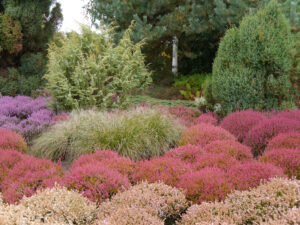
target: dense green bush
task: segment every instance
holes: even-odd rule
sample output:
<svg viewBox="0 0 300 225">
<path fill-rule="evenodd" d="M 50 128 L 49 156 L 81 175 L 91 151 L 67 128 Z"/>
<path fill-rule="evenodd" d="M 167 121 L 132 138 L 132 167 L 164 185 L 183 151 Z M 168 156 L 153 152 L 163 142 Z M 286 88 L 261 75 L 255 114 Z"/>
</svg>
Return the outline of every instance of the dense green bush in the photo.
<svg viewBox="0 0 300 225">
<path fill-rule="evenodd" d="M 45 77 L 48 81 L 47 88 L 56 99 L 60 108 L 66 110 L 76 109 L 80 107 L 87 108 L 92 106 L 107 107 L 119 106 L 123 104 L 131 90 L 143 88 L 151 82 L 151 75 L 148 71 L 144 63 L 144 57 L 141 51 L 142 42 L 135 44 L 130 40 L 131 28 L 127 30 L 117 46 L 113 42 L 113 35 L 112 30 L 98 34 L 92 31 L 87 27 L 82 27 L 82 34 L 72 33 L 61 41 L 62 45 L 58 46 L 54 43 L 50 44 L 49 51 L 49 56 L 48 71 Z"/>
<path fill-rule="evenodd" d="M 135 160 L 137 159 L 148 158 L 161 155 L 174 146 L 181 133 L 181 126 L 169 115 L 158 110 L 143 108 L 137 108 L 137 109 L 112 113 L 93 111 L 83 111 L 71 113 L 69 120 L 55 124 L 49 131 L 42 134 L 39 138 L 35 140 L 31 150 L 34 155 L 39 157 L 43 157 L 55 160 L 62 159 L 62 160 L 71 161 L 77 158 L 81 155 L 93 152 L 97 149 L 109 149 L 117 151 L 121 155 Z"/>
<path fill-rule="evenodd" d="M 215 100 L 221 104 L 225 113 L 229 113 L 236 110 L 241 110 L 251 108 L 260 110 L 269 109 L 280 109 L 282 105 L 290 105 L 286 103 L 292 102 L 293 90 L 290 77 L 291 71 L 292 50 L 294 46 L 294 43 L 288 22 L 283 15 L 277 2 L 273 0 L 264 8 L 258 11 L 255 15 L 251 15 L 244 17 L 239 28 L 233 28 L 227 31 L 225 37 L 221 42 L 219 48 L 213 67 L 212 88 L 212 93 Z"/>
</svg>

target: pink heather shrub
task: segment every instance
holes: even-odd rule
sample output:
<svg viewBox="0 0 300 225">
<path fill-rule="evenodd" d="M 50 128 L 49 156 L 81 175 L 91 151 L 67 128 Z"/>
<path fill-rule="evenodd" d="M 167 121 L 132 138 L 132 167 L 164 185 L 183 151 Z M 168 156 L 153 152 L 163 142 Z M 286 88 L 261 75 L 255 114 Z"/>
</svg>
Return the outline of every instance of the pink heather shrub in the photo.
<svg viewBox="0 0 300 225">
<path fill-rule="evenodd" d="M 205 151 L 209 153 L 225 153 L 230 155 L 236 159 L 241 161 L 244 162 L 253 160 L 253 156 L 252 155 L 251 150 L 249 147 L 242 144 L 236 141 L 232 140 L 217 140 L 219 141 L 215 141 L 205 146 L 204 151 Z"/>
<path fill-rule="evenodd" d="M 128 189 L 130 187 L 130 183 L 127 176 L 123 175 L 115 170 L 110 169 L 109 167 L 105 166 L 100 162 L 95 163 L 87 164 L 78 167 L 72 168 L 69 172 L 64 178 L 63 184 L 69 189 L 73 189 L 79 191 L 82 195 L 86 197 L 92 201 L 98 203 L 98 204 L 102 202 L 106 199 L 111 197 L 119 191 Z"/>
<path fill-rule="evenodd" d="M 294 120 L 298 120 L 296 121 L 300 122 L 300 109 L 296 109 L 298 110 L 284 111 L 282 111 L 275 115 L 274 117 L 278 117 L 276 118 L 280 117 L 289 119 Z"/>
<path fill-rule="evenodd" d="M 197 156 L 203 154 L 203 151 L 201 147 L 195 145 L 187 144 L 189 145 L 180 146 L 176 148 L 172 149 L 163 156 L 168 157 L 169 157 L 182 160 L 183 162 L 188 163 L 194 163 L 196 159 Z"/>
<path fill-rule="evenodd" d="M 54 122 L 60 122 L 68 120 L 68 115 L 66 113 L 62 113 L 57 115 L 56 115 L 51 118 L 51 121 Z"/>
<path fill-rule="evenodd" d="M 217 116 L 212 113 L 206 113 L 204 114 L 203 114 L 198 117 L 194 120 L 195 124 L 204 123 L 208 123 L 213 125 L 217 125 L 218 121 L 218 120 Z"/>
<path fill-rule="evenodd" d="M 230 114 L 224 118 L 220 124 L 220 126 L 228 131 L 236 137 L 237 137 L 238 141 L 243 142 L 249 130 L 254 126 L 261 121 L 266 119 L 266 118 L 261 112 L 249 110 L 245 110 L 247 111 L 238 111 Z"/>
<path fill-rule="evenodd" d="M 273 118 L 264 120 L 259 123 L 250 130 L 247 135 L 245 140 L 245 144 L 252 148 L 252 152 L 255 157 L 262 154 L 266 146 L 271 139 L 281 133 L 284 133 L 296 131 L 300 131 L 300 122 L 280 117 L 275 117 Z"/>
<path fill-rule="evenodd" d="M 197 156 L 196 161 L 192 164 L 192 168 L 195 170 L 200 170 L 207 167 L 214 167 L 219 168 L 223 170 L 227 171 L 230 167 L 239 163 L 240 162 L 233 157 L 228 154 L 224 153 L 204 153 L 204 154 Z"/>
<path fill-rule="evenodd" d="M 13 149 L 20 152 L 25 153 L 27 150 L 27 144 L 24 138 L 19 134 L 11 130 L 1 129 L 0 130 L 0 148 L 3 149 Z"/>
<path fill-rule="evenodd" d="M 300 133 L 298 132 L 290 132 L 288 133 L 283 133 L 278 135 L 270 140 L 265 150 L 266 151 L 274 149 L 285 148 L 289 149 L 293 149 L 300 148 Z"/>
<path fill-rule="evenodd" d="M 180 181 L 176 187 L 182 188 L 186 191 L 186 195 L 187 199 L 192 201 L 194 203 L 200 203 L 204 201 L 219 201 L 225 199 L 226 195 L 231 191 L 232 185 L 228 181 L 226 177 L 225 172 L 220 169 L 216 168 L 204 168 L 204 169 L 194 172 L 187 173 L 182 176 Z"/>
<path fill-rule="evenodd" d="M 282 149 L 274 149 L 264 153 L 262 157 L 260 159 L 261 162 L 270 163 L 274 165 L 282 168 L 285 174 L 287 174 L 290 178 L 295 177 L 300 180 L 300 148 L 296 149 L 286 149 L 280 148 Z"/>
<path fill-rule="evenodd" d="M 13 203 L 17 202 L 24 196 L 29 197 L 33 195 L 37 190 L 48 187 L 53 187 L 56 182 L 60 182 L 63 175 L 62 168 L 58 164 L 54 163 L 49 160 L 35 158 L 30 156 L 25 157 L 19 162 L 10 170 L 8 174 L 4 179 L 2 183 L 2 188 L 4 200 L 9 203 Z"/>
<path fill-rule="evenodd" d="M 134 172 L 133 177 L 133 181 L 137 183 L 137 182 L 142 181 L 147 181 L 150 183 L 161 181 L 168 185 L 174 186 L 179 181 L 181 176 L 187 172 L 191 170 L 190 166 L 178 159 L 166 157 L 161 157 L 159 158 L 153 158 L 148 161 L 143 161 L 137 162 L 136 166 L 136 170 Z"/>
<path fill-rule="evenodd" d="M 185 107 L 184 105 L 180 105 L 182 106 L 168 107 L 167 110 L 168 112 L 173 115 L 177 118 L 178 118 L 181 123 L 187 126 L 191 126 L 191 125 L 195 124 L 195 119 L 200 116 L 201 112 L 199 110 L 191 108 Z"/>
<path fill-rule="evenodd" d="M 0 192 L 1 190 L 1 186 L 3 179 L 7 177 L 8 173 L 15 165 L 16 164 L 26 157 L 28 155 L 25 155 L 21 153 L 14 150 L 6 150 L 0 149 Z"/>
<path fill-rule="evenodd" d="M 285 177 L 285 176 L 282 169 L 273 165 L 268 163 L 256 162 L 248 162 L 250 163 L 241 164 L 237 164 L 233 166 L 228 170 L 227 175 L 227 176 L 230 181 L 234 186 L 235 189 L 241 190 L 245 190 L 249 188 L 258 186 L 262 182 L 267 181 L 271 178 L 276 177 Z"/>
<path fill-rule="evenodd" d="M 218 140 L 235 140 L 234 136 L 224 129 L 220 127 L 214 126 L 210 124 L 205 123 L 201 123 L 193 126 L 185 130 L 181 138 L 178 143 L 180 145 L 185 145 L 189 144 L 198 145 L 202 147 L 203 147 L 212 142 Z"/>
</svg>

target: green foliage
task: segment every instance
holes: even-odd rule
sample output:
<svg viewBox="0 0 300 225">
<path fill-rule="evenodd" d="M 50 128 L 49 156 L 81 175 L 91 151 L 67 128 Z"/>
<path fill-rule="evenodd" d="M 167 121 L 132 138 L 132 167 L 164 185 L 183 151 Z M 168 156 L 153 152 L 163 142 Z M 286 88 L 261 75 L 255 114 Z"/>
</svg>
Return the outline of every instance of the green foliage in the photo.
<svg viewBox="0 0 300 225">
<path fill-rule="evenodd" d="M 180 90 L 180 93 L 186 98 L 184 99 L 189 99 L 193 100 L 193 99 L 202 95 L 204 84 L 207 78 L 211 76 L 211 74 L 192 74 L 194 75 L 186 76 L 182 76 L 176 79 L 173 85 L 175 87 L 179 87 L 184 89 L 182 90 Z"/>
<path fill-rule="evenodd" d="M 118 45 L 114 45 L 111 36 L 111 30 L 107 33 L 97 34 L 86 27 L 82 27 L 82 34 L 73 33 L 62 41 L 62 47 L 58 46 L 52 43 L 49 48 L 49 56 L 48 71 L 45 77 L 48 81 L 47 88 L 56 99 L 59 107 L 64 110 L 68 110 L 80 108 L 87 108 L 95 106 L 103 108 L 118 107 L 122 106 L 131 90 L 136 89 L 142 89 L 151 82 L 151 75 L 148 71 L 144 63 L 144 57 L 141 51 L 142 42 L 135 44 L 130 40 L 131 29 L 128 29 Z"/>
<path fill-rule="evenodd" d="M 112 113 L 93 111 L 83 111 L 71 113 L 69 120 L 55 124 L 49 131 L 42 134 L 39 138 L 35 140 L 31 150 L 34 155 L 39 157 L 43 157 L 55 160 L 63 159 L 61 160 L 71 161 L 77 158 L 81 155 L 93 152 L 97 149 L 111 149 L 116 151 L 121 155 L 135 160 L 148 158 L 161 155 L 171 147 L 173 147 L 181 134 L 182 128 L 170 115 L 152 109 L 142 108 L 132 109 L 134 110 Z"/>
<path fill-rule="evenodd" d="M 280 10 L 278 3 L 272 0 L 265 8 L 260 10 L 254 15 L 247 16 L 243 19 L 239 28 L 233 28 L 227 31 L 225 37 L 221 42 L 219 48 L 213 67 L 212 88 L 212 95 L 215 100 L 221 104 L 223 109 L 226 114 L 233 111 L 246 109 L 250 108 L 258 110 L 264 110 L 279 109 L 284 101 L 292 102 L 292 95 L 294 91 L 291 85 L 290 77 L 291 71 L 292 51 L 294 44 L 289 25 Z"/>
</svg>

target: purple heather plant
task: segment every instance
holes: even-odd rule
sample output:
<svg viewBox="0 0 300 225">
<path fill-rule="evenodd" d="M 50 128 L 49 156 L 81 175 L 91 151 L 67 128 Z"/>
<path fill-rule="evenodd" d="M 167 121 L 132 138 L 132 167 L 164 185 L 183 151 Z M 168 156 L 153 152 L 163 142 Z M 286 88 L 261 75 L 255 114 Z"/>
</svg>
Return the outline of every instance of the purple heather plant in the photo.
<svg viewBox="0 0 300 225">
<path fill-rule="evenodd" d="M 29 141 L 37 134 L 44 130 L 48 126 L 52 123 L 51 118 L 55 115 L 54 111 L 49 109 L 47 103 L 47 99 L 43 97 L 39 97 L 35 99 L 25 96 L 19 96 L 13 97 L 5 96 L 0 98 L 0 128 L 13 130 L 21 134 Z"/>
</svg>

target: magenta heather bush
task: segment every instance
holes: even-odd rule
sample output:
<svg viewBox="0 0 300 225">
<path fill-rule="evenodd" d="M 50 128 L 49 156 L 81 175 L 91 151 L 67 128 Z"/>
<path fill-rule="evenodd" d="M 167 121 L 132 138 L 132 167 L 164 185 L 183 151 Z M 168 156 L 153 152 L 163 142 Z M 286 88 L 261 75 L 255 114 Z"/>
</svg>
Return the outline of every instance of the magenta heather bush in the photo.
<svg viewBox="0 0 300 225">
<path fill-rule="evenodd" d="M 64 113 L 60 113 L 60 114 L 53 116 L 51 119 L 52 122 L 60 122 L 68 120 L 68 114 Z"/>
<path fill-rule="evenodd" d="M 260 159 L 261 162 L 270 163 L 283 169 L 284 173 L 288 175 L 289 177 L 290 178 L 295 177 L 300 180 L 300 148 L 296 149 L 286 149 L 282 148 L 280 149 L 274 149 L 264 153 L 262 157 Z"/>
<path fill-rule="evenodd" d="M 168 106 L 167 111 L 171 114 L 178 118 L 181 123 L 187 126 L 190 126 L 195 124 L 195 119 L 201 115 L 201 113 L 199 110 L 191 108 L 186 107 L 183 105 L 179 105 L 181 106 L 169 107 Z"/>
<path fill-rule="evenodd" d="M 208 123 L 213 125 L 217 125 L 218 124 L 218 120 L 217 116 L 210 112 L 211 113 L 206 113 L 201 115 L 194 120 L 195 125 L 196 124 L 203 123 Z"/>
<path fill-rule="evenodd" d="M 238 141 L 243 142 L 247 134 L 251 128 L 261 121 L 267 119 L 261 112 L 249 110 L 245 110 L 247 111 L 238 111 L 230 114 L 224 118 L 220 124 L 220 126 L 228 131 L 236 137 L 237 137 Z"/>
<path fill-rule="evenodd" d="M 187 172 L 191 171 L 191 167 L 187 164 L 178 159 L 167 157 L 162 157 L 158 158 L 152 158 L 151 160 L 141 161 L 137 162 L 135 170 L 133 176 L 133 181 L 137 183 L 137 182 L 142 181 L 148 181 L 149 183 L 153 183 L 159 181 L 161 181 L 168 185 L 173 186 L 179 181 L 181 176 Z"/>
<path fill-rule="evenodd" d="M 58 164 L 54 163 L 49 160 L 35 158 L 28 155 L 12 167 L 8 173 L 8 174 L 4 179 L 1 186 L 3 193 L 3 198 L 6 202 L 11 203 L 17 202 L 24 196 L 28 197 L 32 195 L 39 189 L 49 187 L 53 187 L 56 182 L 59 183 L 63 174 L 62 168 Z"/>
<path fill-rule="evenodd" d="M 73 189 L 78 191 L 84 196 L 90 199 L 91 201 L 99 203 L 103 202 L 106 199 L 111 197 L 119 191 L 128 189 L 130 187 L 130 183 L 127 176 L 123 175 L 117 171 L 110 168 L 104 165 L 100 162 L 96 162 L 94 163 L 86 164 L 79 167 L 75 167 L 70 170 L 68 174 L 64 177 L 63 184 L 69 189 Z"/>
<path fill-rule="evenodd" d="M 224 200 L 226 196 L 232 189 L 232 185 L 227 180 L 225 172 L 220 169 L 216 168 L 204 168 L 204 169 L 197 171 L 184 174 L 181 179 L 178 183 L 177 187 L 181 188 L 185 190 L 187 199 L 192 201 L 194 203 L 200 203 L 204 201 L 217 201 Z"/>
<path fill-rule="evenodd" d="M 231 167 L 234 165 L 239 164 L 239 161 L 237 160 L 233 157 L 228 154 L 224 153 L 204 153 L 204 154 L 197 156 L 196 160 L 195 161 L 192 165 L 192 168 L 195 170 L 200 170 L 207 167 L 214 167 L 219 168 L 225 171 L 226 171 Z"/>
<path fill-rule="evenodd" d="M 268 163 L 256 162 L 248 162 L 250 163 L 241 164 L 237 164 L 233 166 L 228 170 L 227 175 L 227 176 L 230 181 L 234 186 L 235 189 L 241 190 L 245 190 L 251 187 L 255 187 L 259 185 L 260 185 L 261 182 L 266 181 L 273 177 L 285 177 L 285 176 L 282 169 L 273 165 Z"/>
<path fill-rule="evenodd" d="M 288 119 L 281 117 L 275 117 L 273 118 L 264 120 L 259 123 L 250 130 L 247 135 L 245 140 L 245 144 L 252 148 L 252 152 L 255 157 L 261 155 L 263 152 L 266 146 L 271 139 L 281 133 L 293 132 L 294 131 L 299 132 L 300 130 L 300 122 L 299 122 L 295 120 Z"/>
<path fill-rule="evenodd" d="M 293 120 L 298 120 L 296 121 L 300 122 L 300 111 L 298 108 L 297 110 L 283 111 L 280 112 L 276 114 L 273 118 L 276 117 L 278 118 L 279 117 L 285 118 Z"/>
<path fill-rule="evenodd" d="M 28 156 L 26 155 L 14 150 L 0 149 L 0 192 L 3 179 L 7 176 L 9 171 L 19 162 Z"/>
<path fill-rule="evenodd" d="M 1 104 L 0 113 L 0 128 L 10 129 L 22 134 L 27 140 L 31 140 L 33 136 L 39 133 L 51 124 L 51 119 L 54 115 L 53 111 L 48 109 L 47 100 L 46 98 L 40 97 L 35 99 L 25 96 L 21 96 L 11 97 L 5 96 L 0 98 L 0 106 Z"/>
<path fill-rule="evenodd" d="M 21 152 L 25 153 L 27 150 L 27 144 L 24 138 L 19 134 L 11 130 L 1 129 L 0 130 L 0 149 L 12 149 Z"/>
<path fill-rule="evenodd" d="M 168 157 L 169 157 L 182 160 L 183 162 L 188 163 L 194 163 L 196 159 L 197 156 L 203 154 L 203 149 L 200 147 L 195 145 L 187 144 L 189 145 L 180 146 L 176 148 L 172 149 L 163 156 Z"/>
<path fill-rule="evenodd" d="M 291 132 L 287 133 L 282 133 L 276 136 L 270 140 L 265 150 L 266 151 L 274 149 L 285 148 L 290 149 L 294 149 L 299 148 L 300 150 L 300 133 L 298 132 Z"/>
<path fill-rule="evenodd" d="M 185 145 L 189 144 L 198 145 L 202 147 L 204 147 L 208 144 L 214 141 L 219 140 L 235 140 L 234 136 L 224 129 L 220 127 L 214 126 L 210 124 L 205 123 L 201 123 L 188 128 L 184 132 L 181 138 L 178 143 L 180 145 Z"/>
<path fill-rule="evenodd" d="M 241 161 L 244 162 L 253 160 L 253 156 L 252 155 L 251 150 L 249 147 L 242 144 L 236 141 L 230 140 L 217 140 L 219 141 L 215 141 L 205 146 L 204 151 L 208 152 L 209 153 L 226 153 L 230 155 L 236 159 Z"/>
</svg>

